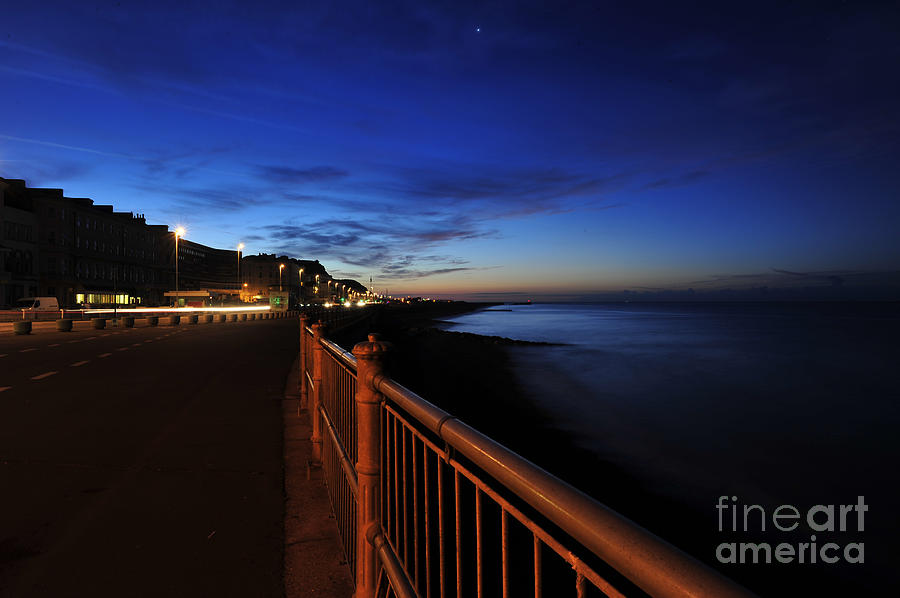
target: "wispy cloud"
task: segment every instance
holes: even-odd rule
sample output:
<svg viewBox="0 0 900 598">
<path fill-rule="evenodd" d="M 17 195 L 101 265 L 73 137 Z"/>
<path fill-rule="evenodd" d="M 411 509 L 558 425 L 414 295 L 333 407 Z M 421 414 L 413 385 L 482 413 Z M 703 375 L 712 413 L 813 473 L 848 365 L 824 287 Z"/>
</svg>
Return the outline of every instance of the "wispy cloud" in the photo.
<svg viewBox="0 0 900 598">
<path fill-rule="evenodd" d="M 708 290 L 762 288 L 804 288 L 853 286 L 858 287 L 900 288 L 900 271 L 848 270 L 832 270 L 803 272 L 774 268 L 767 272 L 720 274 L 678 285 L 673 285 L 668 289 L 679 289 L 694 288 L 698 290 Z"/>
<path fill-rule="evenodd" d="M 8 135 L 0 134 L 0 139 L 43 146 L 80 152 L 108 157 L 121 158 L 132 160 L 142 160 L 141 157 L 133 155 L 99 150 L 87 147 L 70 145 L 37 139 L 17 137 Z"/>
<path fill-rule="evenodd" d="M 709 176 L 711 173 L 706 170 L 697 170 L 673 177 L 666 177 L 655 180 L 645 185 L 643 189 L 655 189 L 685 186 L 695 183 Z"/>
<path fill-rule="evenodd" d="M 27 160 L 15 161 L 15 171 L 4 166 L 5 162 L 14 162 L 0 160 L 0 175 L 9 178 L 24 178 L 30 187 L 39 187 L 53 185 L 83 176 L 93 171 L 95 166 L 83 162 L 61 161 L 46 162 L 35 160 Z"/>
<path fill-rule="evenodd" d="M 277 165 L 257 165 L 256 172 L 259 176 L 265 179 L 276 183 L 291 184 L 325 181 L 346 178 L 349 173 L 345 170 L 332 166 L 317 166 L 305 168 L 299 168 Z"/>
</svg>

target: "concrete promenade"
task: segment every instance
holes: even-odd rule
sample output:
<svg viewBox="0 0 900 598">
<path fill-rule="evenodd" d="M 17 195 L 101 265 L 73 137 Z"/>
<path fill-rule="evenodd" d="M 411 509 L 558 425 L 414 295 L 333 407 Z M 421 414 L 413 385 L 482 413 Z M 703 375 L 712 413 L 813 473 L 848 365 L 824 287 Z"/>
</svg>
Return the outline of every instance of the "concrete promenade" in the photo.
<svg viewBox="0 0 900 598">
<path fill-rule="evenodd" d="M 100 330 L 85 329 L 65 334 L 45 329 L 28 336 L 0 335 L 0 597 L 139 596 L 349 596 L 352 590 L 321 480 L 306 480 L 307 424 L 297 414 L 296 379 L 287 379 L 297 355 L 297 319 Z"/>
</svg>

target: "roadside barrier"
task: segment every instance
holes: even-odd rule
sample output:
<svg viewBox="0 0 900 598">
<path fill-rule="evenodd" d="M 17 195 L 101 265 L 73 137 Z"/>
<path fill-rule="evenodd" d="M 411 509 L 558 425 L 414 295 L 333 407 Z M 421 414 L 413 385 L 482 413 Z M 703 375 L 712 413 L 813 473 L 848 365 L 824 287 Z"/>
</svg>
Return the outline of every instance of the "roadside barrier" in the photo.
<svg viewBox="0 0 900 598">
<path fill-rule="evenodd" d="M 236 313 L 222 312 L 210 313 L 200 310 L 179 314 L 164 311 L 158 312 L 128 312 L 115 315 L 112 309 L 90 314 L 84 310 L 63 310 L 48 312 L 52 315 L 64 314 L 68 317 L 44 319 L 29 319 L 0 322 L 0 334 L 6 331 L 18 334 L 30 334 L 35 331 L 55 329 L 59 331 L 67 332 L 80 329 L 84 326 L 94 329 L 101 330 L 111 327 L 131 328 L 136 326 L 147 326 L 151 327 L 160 325 L 175 326 L 180 325 L 183 315 L 186 323 L 194 324 L 233 321 L 282 319 L 296 317 L 299 313 L 295 310 L 282 312 L 268 311 L 244 311 Z"/>
<path fill-rule="evenodd" d="M 410 391 L 386 375 L 383 364 L 392 347 L 373 334 L 349 352 L 325 338 L 325 324 L 300 315 L 300 405 L 308 408 L 312 419 L 312 465 L 321 467 L 346 557 L 356 584 L 355 597 L 541 596 L 601 594 L 607 596 L 647 595 L 666 598 L 750 598 L 749 591 Z"/>
</svg>

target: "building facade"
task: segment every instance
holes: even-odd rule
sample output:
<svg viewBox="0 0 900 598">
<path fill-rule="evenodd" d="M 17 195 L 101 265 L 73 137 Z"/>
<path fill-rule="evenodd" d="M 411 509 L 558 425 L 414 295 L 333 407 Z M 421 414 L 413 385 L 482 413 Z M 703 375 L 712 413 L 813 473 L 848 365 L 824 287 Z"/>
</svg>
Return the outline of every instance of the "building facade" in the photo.
<svg viewBox="0 0 900 598">
<path fill-rule="evenodd" d="M 324 267 L 316 260 L 302 260 L 274 254 L 260 254 L 242 257 L 241 264 L 242 300 L 247 301 L 265 300 L 275 293 L 284 293 L 289 296 L 291 304 L 314 302 L 317 296 L 315 290 L 317 277 L 322 284 L 331 279 Z"/>
<path fill-rule="evenodd" d="M 187 303 L 175 291 L 206 291 L 206 301 L 217 303 L 267 300 L 277 294 L 293 304 L 336 300 L 351 287 L 344 281 L 334 281 L 317 260 L 303 260 L 268 254 L 241 257 L 238 251 L 218 249 L 180 238 L 165 225 L 148 225 L 143 214 L 115 211 L 111 205 L 97 205 L 89 198 L 66 198 L 61 189 L 29 188 L 23 180 L 0 178 L 0 308 L 12 306 L 21 297 L 55 296 L 61 306 L 155 306 Z"/>
<path fill-rule="evenodd" d="M 164 240 L 167 234 L 167 226 L 147 225 L 143 215 L 126 212 L 115 212 L 111 205 L 96 205 L 90 198 L 66 198 L 59 189 L 31 189 L 33 206 L 39 229 L 38 240 L 40 251 L 40 275 L 39 295 L 57 297 L 61 305 L 106 305 L 135 306 L 159 304 L 168 283 Z"/>
<path fill-rule="evenodd" d="M 36 239 L 37 223 L 33 209 L 33 202 L 25 190 L 23 181 L 0 179 L 0 306 L 11 306 L 21 297 L 37 295 L 39 279 L 39 251 Z"/>
</svg>

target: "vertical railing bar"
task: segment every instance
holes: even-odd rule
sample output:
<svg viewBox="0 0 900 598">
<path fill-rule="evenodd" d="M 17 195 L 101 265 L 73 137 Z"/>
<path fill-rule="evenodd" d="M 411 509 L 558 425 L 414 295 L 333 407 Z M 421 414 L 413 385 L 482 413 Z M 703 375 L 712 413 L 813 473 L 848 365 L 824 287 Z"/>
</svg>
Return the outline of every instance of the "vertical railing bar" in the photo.
<svg viewBox="0 0 900 598">
<path fill-rule="evenodd" d="M 456 576 L 457 598 L 462 598 L 462 580 L 461 557 L 461 530 L 459 474 L 458 470 L 454 469 L 454 489 L 455 511 L 456 552 Z"/>
<path fill-rule="evenodd" d="M 501 528 L 502 560 L 502 594 L 503 598 L 508 598 L 509 594 L 509 575 L 508 532 L 508 516 L 506 510 L 501 508 Z"/>
<path fill-rule="evenodd" d="M 541 556 L 541 543 L 537 535 L 533 533 L 534 551 L 534 598 L 541 598 L 542 565 Z"/>
<path fill-rule="evenodd" d="M 430 525 L 429 484 L 428 448 L 425 442 L 422 442 L 423 454 L 423 475 L 424 497 L 424 516 L 425 538 L 425 576 L 426 598 L 430 598 L 431 594 L 431 569 L 430 532 Z"/>
<path fill-rule="evenodd" d="M 436 454 L 437 458 L 437 476 L 438 498 L 438 518 L 439 536 L 438 540 L 439 548 L 439 580 L 440 598 L 446 598 L 445 591 L 445 549 L 444 545 L 445 541 L 444 532 L 444 503 L 443 480 L 443 460 L 439 454 Z"/>
<path fill-rule="evenodd" d="M 418 515 L 419 510 L 418 503 L 418 461 L 416 447 L 416 437 L 411 432 L 410 436 L 411 440 L 413 481 L 413 584 L 417 592 L 420 592 L 419 576 L 418 541 L 419 536 Z"/>
<path fill-rule="evenodd" d="M 475 506 L 476 528 L 476 563 L 477 585 L 477 594 L 478 598 L 483 597 L 483 564 L 482 551 L 483 547 L 482 542 L 482 493 L 476 486 L 475 491 Z"/>
<path fill-rule="evenodd" d="M 409 571 L 408 537 L 409 533 L 407 495 L 408 495 L 407 472 L 407 457 L 406 442 L 407 430 L 406 426 L 401 426 L 401 448 L 402 470 L 402 483 L 403 523 L 403 535 L 401 540 L 403 552 L 403 564 L 405 571 Z"/>
<path fill-rule="evenodd" d="M 397 436 L 398 422 L 396 417 L 394 418 L 393 435 L 394 444 L 393 448 L 394 458 L 394 506 L 395 516 L 394 520 L 395 528 L 394 540 L 395 544 L 395 548 L 398 546 L 400 529 L 399 524 L 400 515 L 399 510 L 399 486 L 398 455 Z"/>
<path fill-rule="evenodd" d="M 383 428 L 382 441 L 382 468 L 386 475 L 382 478 L 383 494 L 381 507 L 382 513 L 382 521 L 384 522 L 388 537 L 390 536 L 391 522 L 390 516 L 391 512 L 389 503 L 390 499 L 391 477 L 390 467 L 388 466 L 389 460 L 389 456 L 390 438 L 389 434 L 391 414 L 388 409 L 382 409 L 382 424 Z"/>
</svg>

